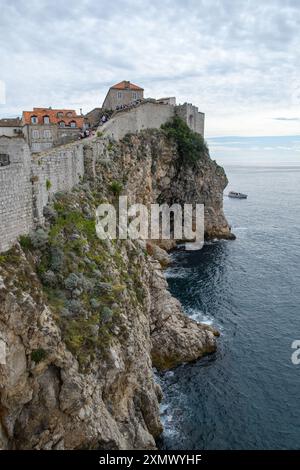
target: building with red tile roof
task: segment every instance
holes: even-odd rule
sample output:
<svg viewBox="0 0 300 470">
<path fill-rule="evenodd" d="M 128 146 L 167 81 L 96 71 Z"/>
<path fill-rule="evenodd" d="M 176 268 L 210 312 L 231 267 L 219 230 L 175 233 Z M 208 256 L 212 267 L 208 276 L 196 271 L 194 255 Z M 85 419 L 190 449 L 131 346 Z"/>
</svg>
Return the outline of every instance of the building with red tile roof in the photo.
<svg viewBox="0 0 300 470">
<path fill-rule="evenodd" d="M 23 111 L 22 118 L 22 125 L 39 124 L 41 125 L 46 124 L 52 124 L 59 125 L 62 127 L 68 127 L 66 126 L 81 128 L 83 127 L 84 117 L 77 114 L 75 110 L 67 109 L 63 109 L 41 108 L 34 107 L 32 111 Z"/>
<path fill-rule="evenodd" d="M 144 89 L 134 84 L 129 81 L 125 81 L 125 80 L 121 82 L 112 86 L 111 88 L 121 90 L 125 90 L 127 89 L 139 91 L 144 91 Z"/>
<path fill-rule="evenodd" d="M 118 109 L 120 107 L 124 106 L 129 105 L 136 101 L 144 99 L 144 89 L 139 86 L 134 84 L 129 81 L 124 80 L 114 85 L 109 89 L 105 99 L 102 106 L 103 109 L 112 110 Z"/>
<path fill-rule="evenodd" d="M 27 141 L 32 152 L 38 152 L 49 149 L 51 147 L 71 142 L 78 139 L 80 133 L 84 126 L 84 115 L 77 115 L 76 111 L 71 109 L 58 109 L 34 107 L 32 111 L 23 111 L 22 118 L 23 133 Z"/>
</svg>

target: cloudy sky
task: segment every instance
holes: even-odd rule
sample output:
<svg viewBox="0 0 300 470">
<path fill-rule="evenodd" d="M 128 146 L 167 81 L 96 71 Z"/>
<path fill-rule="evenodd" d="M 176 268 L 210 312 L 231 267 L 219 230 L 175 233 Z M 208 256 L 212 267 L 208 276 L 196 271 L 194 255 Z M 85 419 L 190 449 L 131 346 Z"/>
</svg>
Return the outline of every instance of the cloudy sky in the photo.
<svg viewBox="0 0 300 470">
<path fill-rule="evenodd" d="M 86 112 L 101 104 L 109 86 L 126 78 L 144 87 L 146 97 L 175 96 L 179 102 L 194 102 L 206 115 L 206 137 L 231 136 L 286 136 L 299 134 L 300 124 L 300 27 L 300 0 L 92 0 L 73 0 L 69 2 L 53 0 L 0 0 L 0 78 L 6 86 L 6 104 L 0 104 L 0 116 L 5 117 L 20 115 L 22 111 L 36 106 L 69 107 Z M 215 141 L 216 146 L 228 145 L 227 141 Z"/>
</svg>

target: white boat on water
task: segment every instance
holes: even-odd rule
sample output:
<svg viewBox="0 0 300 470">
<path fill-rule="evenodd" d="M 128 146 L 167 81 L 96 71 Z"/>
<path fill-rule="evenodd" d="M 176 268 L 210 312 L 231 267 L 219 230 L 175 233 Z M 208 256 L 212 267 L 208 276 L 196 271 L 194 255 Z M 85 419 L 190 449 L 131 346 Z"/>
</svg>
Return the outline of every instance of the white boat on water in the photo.
<svg viewBox="0 0 300 470">
<path fill-rule="evenodd" d="M 231 191 L 228 193 L 228 197 L 233 198 L 243 199 L 247 199 L 247 195 L 239 192 Z"/>
</svg>

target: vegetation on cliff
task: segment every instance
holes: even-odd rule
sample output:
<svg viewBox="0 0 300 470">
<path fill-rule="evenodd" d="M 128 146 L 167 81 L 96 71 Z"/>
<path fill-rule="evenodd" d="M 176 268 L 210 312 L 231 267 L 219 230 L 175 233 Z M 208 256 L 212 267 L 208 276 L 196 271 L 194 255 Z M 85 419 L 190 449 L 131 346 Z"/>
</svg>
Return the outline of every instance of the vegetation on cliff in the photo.
<svg viewBox="0 0 300 470">
<path fill-rule="evenodd" d="M 104 241 L 97 238 L 94 215 L 98 200 L 87 187 L 78 188 L 71 193 L 58 193 L 51 206 L 46 206 L 45 215 L 48 222 L 46 227 L 37 229 L 28 236 L 22 236 L 19 242 L 29 257 L 34 260 L 34 264 L 42 284 L 44 292 L 60 327 L 67 346 L 76 357 L 83 368 L 98 356 L 104 355 L 115 332 L 121 331 L 120 318 L 120 304 L 124 303 L 124 299 L 127 295 L 133 305 L 143 301 L 143 290 L 140 278 L 133 262 L 129 272 L 122 257 L 121 244 L 114 242 L 112 248 Z"/>
<path fill-rule="evenodd" d="M 178 116 L 174 116 L 171 120 L 161 126 L 167 137 L 175 141 L 177 146 L 178 153 L 180 158 L 180 162 L 184 164 L 192 164 L 198 161 L 204 153 L 207 154 L 208 152 L 208 148 L 206 143 L 204 139 L 200 134 L 193 132 L 185 122 Z"/>
</svg>

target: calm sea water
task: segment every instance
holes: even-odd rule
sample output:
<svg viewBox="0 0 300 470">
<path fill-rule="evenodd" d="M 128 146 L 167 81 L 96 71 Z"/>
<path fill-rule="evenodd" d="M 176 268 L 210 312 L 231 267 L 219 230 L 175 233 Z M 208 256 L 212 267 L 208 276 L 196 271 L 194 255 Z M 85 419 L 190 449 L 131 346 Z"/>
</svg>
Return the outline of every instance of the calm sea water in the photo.
<svg viewBox="0 0 300 470">
<path fill-rule="evenodd" d="M 169 449 L 300 449 L 300 366 L 291 364 L 292 341 L 300 337 L 300 162 L 296 159 L 290 162 L 278 160 L 260 161 L 259 165 L 246 166 L 244 161 L 228 162 L 225 158 L 222 162 L 230 182 L 225 194 L 231 189 L 248 193 L 248 200 L 235 200 L 224 197 L 225 213 L 238 239 L 232 242 L 224 241 L 208 244 L 201 251 L 189 253 L 181 252 L 174 255 L 175 264 L 166 272 L 171 292 L 182 302 L 187 314 L 193 318 L 216 326 L 221 332 L 216 353 L 191 365 L 184 365 L 159 376 L 165 396 L 161 409 L 165 430 L 160 446 Z"/>
</svg>

